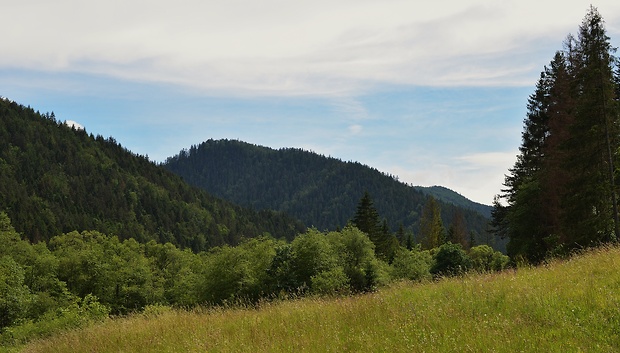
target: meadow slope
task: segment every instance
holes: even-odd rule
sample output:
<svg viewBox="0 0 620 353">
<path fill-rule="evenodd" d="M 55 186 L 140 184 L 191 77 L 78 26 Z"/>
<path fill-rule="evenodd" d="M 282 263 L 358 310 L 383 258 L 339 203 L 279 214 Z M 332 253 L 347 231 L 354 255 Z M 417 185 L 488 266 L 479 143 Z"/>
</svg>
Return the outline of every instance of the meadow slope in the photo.
<svg viewBox="0 0 620 353">
<path fill-rule="evenodd" d="M 258 308 L 184 311 L 178 310 L 164 310 L 152 315 L 143 314 L 119 319 L 111 319 L 97 325 L 34 342 L 24 348 L 24 352 L 362 352 L 620 352 L 620 247 L 594 250 L 568 260 L 556 261 L 537 268 L 522 268 L 495 274 L 472 275 L 423 284 L 401 283 L 368 295 L 340 298 L 313 298 L 263 304 Z"/>
</svg>

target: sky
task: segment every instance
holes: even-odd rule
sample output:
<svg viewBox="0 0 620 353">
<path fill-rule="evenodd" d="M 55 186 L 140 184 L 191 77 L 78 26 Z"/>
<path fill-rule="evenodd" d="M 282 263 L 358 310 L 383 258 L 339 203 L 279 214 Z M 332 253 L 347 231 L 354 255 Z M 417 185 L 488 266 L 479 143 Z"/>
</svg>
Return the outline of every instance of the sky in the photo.
<svg viewBox="0 0 620 353">
<path fill-rule="evenodd" d="M 356 161 L 393 175 L 409 184 L 426 186 L 443 185 L 477 202 L 491 204 L 518 152 L 527 101 L 539 76 L 570 32 L 575 34 L 591 4 L 587 1 L 501 0 L 486 1 L 438 0 L 430 2 L 391 0 L 260 0 L 177 0 L 123 0 L 95 1 L 71 0 L 1 0 L 0 45 L 0 95 L 43 112 L 54 112 L 58 120 L 78 124 L 94 135 L 111 136 L 129 150 L 158 162 L 209 139 L 235 139 L 273 148 L 301 148 L 345 161 Z M 593 4 L 603 16 L 613 46 L 620 46 L 620 0 L 605 0 Z"/>
</svg>

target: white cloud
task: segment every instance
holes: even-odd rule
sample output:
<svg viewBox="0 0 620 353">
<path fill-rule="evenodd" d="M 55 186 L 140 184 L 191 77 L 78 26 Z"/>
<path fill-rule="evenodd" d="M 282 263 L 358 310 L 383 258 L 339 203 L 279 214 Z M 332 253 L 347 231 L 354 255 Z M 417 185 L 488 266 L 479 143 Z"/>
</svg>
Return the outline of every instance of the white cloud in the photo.
<svg viewBox="0 0 620 353">
<path fill-rule="evenodd" d="M 546 62 L 568 32 L 574 32 L 587 9 L 582 2 L 568 2 L 560 6 L 543 2 L 438 1 L 423 3 L 400 0 L 372 1 L 343 0 L 335 2 L 326 0 L 298 1 L 267 0 L 259 2 L 241 1 L 183 1 L 175 3 L 143 0 L 101 2 L 24 0 L 4 4 L 0 31 L 9 35 L 3 38 L 3 53 L 0 66 L 103 74 L 126 79 L 175 83 L 209 92 L 280 95 L 345 95 L 358 92 L 376 84 L 457 85 L 529 85 L 545 62 L 532 62 L 542 50 Z M 618 28 L 620 6 L 616 1 L 604 0 L 599 7 L 610 28 Z M 28 14 L 28 26 L 23 23 L 23 14 Z"/>
<path fill-rule="evenodd" d="M 442 161 L 441 157 L 431 151 L 425 155 L 414 156 L 405 165 L 401 163 L 393 166 L 379 166 L 379 169 L 399 176 L 400 180 L 410 184 L 424 186 L 442 185 L 459 193 L 474 201 L 485 204 L 491 204 L 495 195 L 503 188 L 504 176 L 513 165 L 516 158 L 517 152 L 494 152 L 469 154 Z"/>
<path fill-rule="evenodd" d="M 75 121 L 71 120 L 66 120 L 65 123 L 67 126 L 72 127 L 78 130 L 84 130 L 84 126 Z"/>
</svg>

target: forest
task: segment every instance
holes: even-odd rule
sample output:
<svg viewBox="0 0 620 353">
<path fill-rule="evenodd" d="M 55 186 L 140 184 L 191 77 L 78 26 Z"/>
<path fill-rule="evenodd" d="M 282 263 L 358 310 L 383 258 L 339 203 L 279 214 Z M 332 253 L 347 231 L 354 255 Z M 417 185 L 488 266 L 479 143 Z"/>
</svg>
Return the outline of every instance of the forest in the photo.
<svg viewBox="0 0 620 353">
<path fill-rule="evenodd" d="M 123 239 L 133 238 L 140 242 L 152 240 L 162 243 L 170 242 L 180 247 L 199 251 L 223 244 L 236 244 L 244 237 L 253 237 L 268 233 L 277 238 L 291 239 L 305 228 L 302 223 L 284 214 L 268 210 L 253 211 L 212 196 L 183 182 L 180 178 L 149 161 L 147 157 L 136 155 L 122 147 L 115 139 L 89 134 L 84 130 L 72 128 L 56 119 L 53 112 L 42 114 L 9 100 L 0 99 L 0 210 L 7 213 L 18 231 L 34 242 L 45 241 L 56 235 L 72 231 L 95 230 L 103 233 L 116 235 Z"/>
<path fill-rule="evenodd" d="M 181 176 L 185 181 L 214 195 L 244 206 L 260 210 L 271 209 L 287 213 L 310 226 L 323 230 L 332 230 L 344 226 L 354 213 L 358 201 L 366 191 L 370 194 L 378 211 L 386 220 L 388 228 L 394 232 L 401 228 L 418 238 L 423 207 L 433 195 L 439 205 L 442 220 L 445 225 L 450 225 L 458 218 L 477 243 L 488 244 L 499 250 L 503 250 L 505 243 L 502 239 L 490 237 L 488 230 L 490 208 L 470 201 L 450 190 L 443 188 L 416 188 L 399 181 L 397 177 L 386 174 L 357 162 L 345 162 L 338 159 L 295 148 L 273 149 L 235 140 L 208 140 L 167 159 L 163 167 Z"/>
<path fill-rule="evenodd" d="M 620 65 L 605 28 L 603 19 L 595 7 L 591 7 L 579 28 L 577 36 L 569 35 L 564 42 L 562 50 L 557 51 L 548 66 L 542 71 L 534 92 L 529 98 L 519 154 L 517 160 L 505 178 L 505 188 L 494 202 L 493 223 L 496 234 L 509 239 L 507 250 L 509 256 L 537 263 L 551 256 L 619 240 L 620 224 L 618 217 L 618 159 L 620 155 Z"/>
</svg>

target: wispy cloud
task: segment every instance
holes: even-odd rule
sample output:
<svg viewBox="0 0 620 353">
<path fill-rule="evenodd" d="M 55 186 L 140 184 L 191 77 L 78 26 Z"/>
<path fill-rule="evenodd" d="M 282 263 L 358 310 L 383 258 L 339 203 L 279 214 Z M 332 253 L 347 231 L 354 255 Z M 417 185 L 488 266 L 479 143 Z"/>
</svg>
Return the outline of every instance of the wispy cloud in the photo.
<svg viewBox="0 0 620 353">
<path fill-rule="evenodd" d="M 574 29 L 586 10 L 583 6 L 557 6 L 541 2 L 438 1 L 422 4 L 409 1 L 297 1 L 293 3 L 271 0 L 258 3 L 239 1 L 183 1 L 173 6 L 169 2 L 138 0 L 113 3 L 86 3 L 76 0 L 47 1 L 27 0 L 4 4 L 0 30 L 5 33 L 0 66 L 53 71 L 80 72 L 113 76 L 125 79 L 174 83 L 212 93 L 222 92 L 248 95 L 315 95 L 354 94 L 380 84 L 448 85 L 531 85 L 531 76 L 540 66 L 531 64 L 532 56 L 549 57 L 548 48 L 550 38 L 559 45 L 559 39 Z M 604 1 L 601 5 L 610 28 L 618 28 L 620 5 L 612 1 Z M 529 58 L 529 63 L 505 59 L 524 56 Z M 23 14 L 28 14 L 28 26 L 23 24 Z"/>
</svg>

